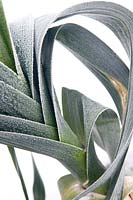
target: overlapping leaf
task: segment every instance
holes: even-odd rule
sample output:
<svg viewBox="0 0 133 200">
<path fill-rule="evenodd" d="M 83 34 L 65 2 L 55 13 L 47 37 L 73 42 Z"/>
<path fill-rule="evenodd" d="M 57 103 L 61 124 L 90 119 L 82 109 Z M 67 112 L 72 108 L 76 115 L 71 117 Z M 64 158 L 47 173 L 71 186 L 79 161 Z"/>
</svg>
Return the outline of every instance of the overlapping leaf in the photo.
<svg viewBox="0 0 133 200">
<path fill-rule="evenodd" d="M 73 24 L 68 24 L 61 27 L 58 36 L 57 34 L 57 39 L 71 51 L 80 61 L 84 63 L 86 67 L 92 71 L 103 83 L 104 85 L 108 90 L 117 106 L 119 113 L 121 117 L 122 113 L 125 112 L 126 95 L 127 95 L 126 89 L 128 85 L 128 73 L 129 75 L 128 69 L 125 65 L 113 51 L 104 43 L 94 35 L 90 32 L 83 28 L 77 25 Z M 95 58 L 94 60 L 94 56 L 95 54 Z M 113 60 L 114 62 L 111 61 Z"/>
<path fill-rule="evenodd" d="M 15 25 L 11 25 L 11 29 L 13 44 L 10 39 L 10 33 L 3 14 L 0 17 L 3 21 L 2 25 L 6 33 L 0 31 L 0 43 L 2 40 L 3 49 L 0 67 L 0 89 L 1 93 L 0 100 L 1 105 L 0 110 L 0 122 L 1 126 L 0 131 L 0 139 L 1 143 L 48 155 L 57 159 L 67 167 L 71 172 L 82 184 L 89 179 L 88 188 L 76 198 L 77 190 L 73 197 L 63 195 L 63 200 L 67 200 L 74 197 L 78 200 L 86 195 L 91 195 L 94 190 L 101 188 L 106 185 L 105 193 L 107 200 L 114 199 L 120 200 L 122 197 L 123 183 L 125 174 L 123 164 L 125 159 L 132 135 L 133 121 L 132 117 L 133 109 L 132 103 L 133 99 L 133 84 L 132 80 L 133 72 L 132 60 L 133 22 L 133 16 L 131 12 L 124 8 L 116 4 L 101 2 L 92 2 L 81 4 L 68 9 L 59 14 L 46 16 L 39 18 L 35 21 L 31 18 L 27 18 Z M 54 88 L 51 75 L 52 59 L 52 53 L 55 37 L 84 64 L 88 69 L 92 71 L 108 90 L 114 101 L 118 110 L 120 116 L 122 127 L 122 131 L 120 130 L 119 121 L 116 114 L 111 110 L 104 107 L 92 101 L 78 92 L 66 89 L 63 89 L 63 108 L 64 116 L 62 116 Z M 108 26 L 116 35 L 120 40 L 125 48 L 131 61 L 130 74 L 127 67 L 111 49 L 92 33 L 80 26 L 73 24 L 66 24 L 51 28 L 50 27 L 52 23 L 59 20 L 77 14 L 82 14 L 88 17 L 98 20 Z M 105 170 L 95 151 L 94 140 L 109 154 L 112 164 Z M 34 165 L 34 171 L 36 176 L 35 184 L 38 179 L 42 186 L 36 166 Z M 74 183 L 70 176 L 69 184 L 70 188 Z M 5 56 L 10 54 L 10 60 L 5 60 Z M 20 172 L 19 175 L 24 189 L 23 180 Z M 41 199 L 45 199 L 45 194 L 43 194 Z M 37 195 L 39 190 L 35 188 Z M 11 70 L 17 71 L 18 75 Z M 67 191 L 65 188 L 61 192 Z M 96 198 L 100 198 L 99 193 Z"/>
<path fill-rule="evenodd" d="M 1 29 L 1 33 L 0 37 L 1 45 L 0 58 L 1 56 L 0 71 L 0 80 L 4 83 L 11 86 L 15 89 L 16 89 L 29 96 L 31 96 L 31 93 L 27 84 L 27 82 L 23 76 L 23 74 L 21 70 L 21 68 L 15 49 L 13 49 L 13 43 L 11 44 L 12 41 L 10 39 L 10 33 L 6 23 L 6 18 L 5 20 L 4 12 L 2 7 L 2 3 L 0 1 L 0 8 L 1 14 L 0 19 L 1 19 L 0 23 Z M 12 147 L 8 147 L 11 156 L 15 167 L 20 179 L 24 193 L 27 200 L 29 199 L 27 191 L 22 174 L 17 158 L 15 151 Z M 9 122 L 6 118 L 4 122 L 7 124 L 2 123 L 3 119 L 4 121 L 4 116 L 1 116 L 3 115 L 0 115 L 1 119 L 1 130 L 3 126 L 3 130 L 7 128 L 11 131 L 11 129 L 17 129 L 20 124 L 21 128 L 19 129 L 22 129 L 22 125 L 24 121 L 19 118 L 17 118 L 20 123 L 17 122 L 14 117 L 13 124 L 10 119 Z M 8 108 L 10 107 L 10 114 L 14 116 L 15 112 L 12 112 L 10 106 L 14 106 L 12 100 L 9 107 Z M 35 129 L 35 125 L 34 128 L 32 122 L 30 122 L 30 130 L 33 135 L 33 129 Z M 3 98 L 7 98 L 6 94 L 3 94 Z M 6 117 L 9 119 L 11 117 L 9 116 L 5 116 Z M 17 71 L 19 75 L 19 77 L 15 72 Z M 37 175 L 37 170 L 38 169 L 34 170 Z M 37 176 L 36 175 L 35 178 L 35 182 L 37 178 Z M 29 129 L 29 125 L 27 122 L 28 126 L 28 131 Z M 40 133 L 43 134 L 44 130 Z M 14 96 L 14 102 L 15 100 L 15 94 Z M 6 112 L 6 108 L 5 110 L 2 112 Z M 30 42 L 30 38 L 28 41 Z M 47 132 L 45 129 L 45 133 Z M 14 72 L 12 70 L 16 71 Z M 21 113 L 17 114 L 20 115 L 20 114 Z M 33 55 L 32 58 L 33 60 Z"/>
<path fill-rule="evenodd" d="M 12 132 L 23 132 L 25 134 L 34 135 L 51 139 L 56 140 L 58 140 L 58 136 L 57 129 L 53 127 L 45 125 L 45 124 L 40 123 L 36 122 L 21 118 L 15 117 L 4 115 L 1 114 L 0 117 L 0 130 Z"/>
<path fill-rule="evenodd" d="M 4 83 L 6 82 L 0 81 L 0 91 L 1 95 L 0 102 L 1 106 L 0 109 L 0 113 L 3 114 L 19 117 L 26 118 L 35 121 L 42 122 L 43 120 L 42 114 L 41 112 L 41 108 L 39 104 L 31 98 L 25 95 L 19 91 L 12 87 L 7 84 Z"/>
<path fill-rule="evenodd" d="M 63 13 L 60 17 L 61 18 L 72 15 L 72 14 L 83 13 L 83 12 L 86 13 L 88 12 L 89 14 L 89 8 L 90 10 L 90 11 L 93 17 L 94 14 L 95 16 L 96 10 L 95 12 L 96 8 L 98 11 L 97 11 L 100 16 L 99 12 L 101 11 L 99 11 L 97 3 L 91 3 L 89 4 L 85 4 L 84 6 L 84 4 L 80 6 L 75 7 L 71 9 L 69 9 L 64 12 Z M 117 87 L 116 86 L 117 90 L 119 89 L 118 86 L 121 86 L 121 84 L 119 84 L 119 80 L 117 83 L 117 80 L 113 80 L 113 81 Z M 125 99 L 123 97 L 123 95 L 121 99 L 124 100 L 124 104 L 123 103 L 124 107 L 123 107 L 125 110 Z M 121 155 L 121 157 L 125 156 L 124 152 L 122 156 L 122 154 L 118 154 Z M 100 1 L 99 6 L 100 8 L 100 4 L 102 8 L 102 4 Z M 94 13 L 92 13 L 92 10 L 94 10 Z M 111 166 L 112 168 L 112 166 L 115 162 L 114 160 L 114 162 Z M 118 12 L 114 13 L 112 14 L 118 14 L 116 13 Z M 125 149 L 127 148 L 125 144 Z M 98 184 L 95 184 L 95 188 L 96 186 Z M 118 163 L 118 159 L 116 159 L 117 161 Z M 117 15 L 116 17 L 118 18 Z M 128 142 L 127 145 L 128 147 Z M 126 91 L 125 89 L 124 91 Z M 110 13 L 110 10 L 109 11 Z M 106 19 L 106 16 L 105 17 Z M 130 137 L 129 138 L 130 140 Z M 124 150 L 124 147 L 123 148 Z M 109 176 L 108 177 L 109 179 Z M 100 184 L 100 181 L 99 182 Z"/>
<path fill-rule="evenodd" d="M 33 95 L 33 62 L 34 58 L 33 56 L 34 50 L 33 46 L 34 40 L 34 20 L 32 17 L 28 17 L 11 24 L 10 23 L 10 28 L 12 37 L 15 47 L 17 53 L 21 66 L 23 72 L 30 86 Z"/>
<path fill-rule="evenodd" d="M 6 84 L 10 85 L 16 89 L 17 89 L 23 93 L 29 96 L 31 96 L 31 93 L 29 88 L 26 82 L 18 76 L 16 76 L 18 75 L 7 67 L 9 66 L 7 66 L 2 63 L 0 63 L 0 80 L 6 83 Z"/>
<path fill-rule="evenodd" d="M 78 178 L 83 182 L 86 180 L 85 152 L 80 148 L 74 146 L 49 139 L 24 134 L 20 133 L 10 132 L 0 131 L 0 137 L 1 143 L 15 146 L 16 147 L 25 149 L 31 151 L 44 154 L 52 157 L 57 159 L 62 163 Z"/>
<path fill-rule="evenodd" d="M 99 131 L 99 134 L 103 143 L 104 149 L 108 152 L 109 156 L 113 159 L 114 156 L 118 147 L 119 142 L 120 138 L 120 130 L 119 121 L 116 115 L 112 110 L 108 109 L 97 103 L 89 99 L 80 93 L 76 91 L 63 88 L 63 108 L 64 116 L 68 123 L 75 132 L 78 135 L 82 145 L 86 150 L 87 152 L 86 161 L 87 159 L 87 171 L 88 175 L 89 183 L 90 184 L 97 180 L 104 172 L 105 168 L 100 161 L 97 155 L 96 154 L 94 146 L 94 142 L 92 138 L 92 135 L 95 123 L 97 124 L 97 127 Z M 106 194 L 105 189 L 103 194 Z M 81 133 L 78 131 L 82 131 Z"/>
</svg>

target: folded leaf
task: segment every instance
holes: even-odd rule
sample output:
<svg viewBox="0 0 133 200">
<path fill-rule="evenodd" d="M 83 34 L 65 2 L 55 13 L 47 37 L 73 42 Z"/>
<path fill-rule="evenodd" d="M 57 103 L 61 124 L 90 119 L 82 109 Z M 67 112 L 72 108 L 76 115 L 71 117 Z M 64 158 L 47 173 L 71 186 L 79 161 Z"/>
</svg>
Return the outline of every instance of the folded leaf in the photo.
<svg viewBox="0 0 133 200">
<path fill-rule="evenodd" d="M 108 109 L 99 116 L 96 122 L 96 126 L 99 134 L 104 144 L 103 143 L 104 148 L 103 148 L 108 154 L 111 160 L 112 162 L 117 152 L 119 143 L 120 143 L 121 134 L 121 130 L 118 117 L 114 111 Z M 95 133 L 94 135 L 94 140 L 95 138 Z"/>
<path fill-rule="evenodd" d="M 74 90 L 66 89 L 68 88 L 63 88 L 62 93 L 63 91 L 63 111 L 65 118 L 72 129 L 76 135 L 78 135 L 80 141 L 85 141 L 81 143 L 83 145 L 87 152 L 87 168 L 89 180 L 89 184 L 93 183 L 95 181 L 104 173 L 105 169 L 105 168 L 97 157 L 94 146 L 94 142 L 92 138 L 93 129 L 96 122 L 97 129 L 100 131 L 98 133 L 103 143 L 103 148 L 108 152 L 109 156 L 113 159 L 117 149 L 118 149 L 118 145 L 120 140 L 120 128 L 119 121 L 116 114 L 111 110 L 104 107 L 96 102 L 93 101 L 88 98 L 82 94 Z M 80 136 L 80 133 L 81 129 L 82 131 Z M 95 139 L 95 134 L 94 137 Z"/>
<path fill-rule="evenodd" d="M 55 91 L 51 84 L 52 84 L 51 79 L 51 60 L 53 45 L 54 39 L 56 32 L 55 30 L 54 32 L 50 33 L 45 37 L 44 42 L 42 48 L 42 70 L 45 72 L 43 77 L 42 75 L 43 71 L 40 75 L 40 79 L 42 76 L 42 80 L 46 82 L 41 86 L 46 87 L 43 90 L 42 108 L 44 108 L 44 112 L 45 123 L 48 124 L 54 124 L 54 119 L 56 120 L 60 141 L 71 144 L 77 146 L 79 146 L 79 143 L 77 138 L 67 123 L 62 116 L 59 106 Z M 48 46 L 49 46 L 49 48 L 45 48 Z M 40 91 L 41 93 L 41 89 L 40 87 Z M 49 102 L 53 101 L 52 102 L 52 103 Z M 46 102 L 46 106 L 45 104 Z"/>
<path fill-rule="evenodd" d="M 133 114 L 133 81 L 132 83 L 133 73 L 132 55 L 133 49 L 133 16 L 131 12 L 120 6 L 112 3 L 98 2 L 88 2 L 90 3 L 81 4 L 67 9 L 59 14 L 41 17 L 35 21 L 35 46 L 33 50 L 31 45 L 30 51 L 25 54 L 28 55 L 31 64 L 28 68 L 26 59 L 23 66 L 19 66 L 19 61 L 15 68 L 8 66 L 13 70 L 18 72 L 19 78 L 23 79 L 23 73 L 19 73 L 22 67 L 28 80 L 32 86 L 32 97 L 40 103 L 38 103 L 22 93 L 24 92 L 18 87 L 13 82 L 9 83 L 8 77 L 0 81 L 1 103 L 0 114 L 22 118 L 30 120 L 24 124 L 29 127 L 29 134 L 18 133 L 22 126 L 18 128 L 12 123 L 11 127 L 16 132 L 7 132 L 9 127 L 6 123 L 5 127 L 6 131 L 0 131 L 0 137 L 1 143 L 10 145 L 48 155 L 57 159 L 65 165 L 77 179 L 83 183 L 87 180 L 87 170 L 92 184 L 82 193 L 73 199 L 78 200 L 88 198 L 105 198 L 94 195 L 94 191 L 98 188 L 103 186 L 109 181 L 109 187 L 106 200 L 122 200 L 123 180 L 125 174 L 123 166 L 126 154 L 132 137 L 133 121 L 132 112 Z M 76 115 L 80 114 L 81 118 L 77 115 L 77 121 L 80 128 L 76 130 L 75 122 L 65 107 L 66 117 L 66 121 L 61 114 L 52 80 L 51 71 L 51 63 L 54 40 L 57 37 L 62 43 L 94 73 L 105 86 L 111 95 L 116 105 L 120 116 L 122 127 L 121 136 L 117 117 L 114 113 L 90 101 L 84 96 L 79 105 L 79 101 L 74 108 Z M 65 25 L 49 29 L 53 22 L 58 21 L 67 17 L 78 14 L 82 14 L 97 20 L 103 23 L 113 30 L 116 35 L 120 40 L 125 48 L 131 61 L 130 73 L 125 65 L 111 49 L 95 36 L 85 29 L 73 24 Z M 60 141 L 53 141 L 55 140 L 30 135 L 32 126 L 30 121 L 43 122 L 53 127 L 57 127 Z M 101 170 L 95 151 L 94 144 L 94 139 L 107 151 L 110 156 L 112 162 L 105 172 Z M 12 49 L 9 32 L 4 18 L 4 28 L 8 34 L 6 39 L 0 34 L 1 41 L 5 40 L 2 50 L 6 50 L 7 55 L 14 54 L 13 60 L 15 56 L 15 63 L 17 58 L 14 48 L 12 53 L 7 52 L 7 41 L 9 41 L 9 50 Z M 100 167 L 95 177 L 93 172 L 95 163 Z M 78 138 L 83 148 L 87 146 L 87 157 L 84 150 L 78 147 Z M 86 156 L 88 167 L 93 166 L 90 170 L 86 169 Z M 35 82 L 38 84 L 33 93 L 33 86 Z M 96 106 L 93 114 L 90 105 Z M 36 63 L 35 70 L 32 69 L 33 63 Z M 97 133 L 97 139 L 91 135 Z M 79 136 L 79 129 L 82 132 L 82 136 Z M 74 126 L 71 122 L 70 117 L 74 121 Z M 92 152 L 92 157 L 88 157 L 90 152 Z M 25 49 L 23 47 L 19 47 L 19 50 Z M 21 54 L 18 59 L 22 60 Z M 110 136 L 108 140 L 107 131 Z M 35 59 L 35 56 L 31 62 L 31 58 L 36 55 Z M 7 67 L 8 64 L 2 61 Z M 79 108 L 82 104 L 83 109 Z M 132 191 L 131 193 L 129 197 L 132 197 Z M 87 122 L 89 117 L 90 123 Z M 21 125 L 20 121 L 16 119 Z M 35 90 L 37 95 L 35 96 Z"/>
<path fill-rule="evenodd" d="M 68 24 L 61 27 L 57 35 L 57 39 L 66 47 L 89 69 L 102 81 L 112 96 L 115 102 L 121 117 L 123 111 L 124 113 L 125 111 L 126 96 L 127 94 L 126 89 L 128 85 L 128 69 L 125 65 L 120 59 L 109 47 L 93 34 L 84 28 L 74 24 Z M 117 96 L 120 96 L 120 100 L 119 102 L 116 98 L 116 94 L 112 91 L 112 86 L 117 92 Z M 105 78 L 107 79 L 103 79 L 103 75 Z M 120 107 L 120 103 L 122 107 L 121 109 Z"/>
</svg>

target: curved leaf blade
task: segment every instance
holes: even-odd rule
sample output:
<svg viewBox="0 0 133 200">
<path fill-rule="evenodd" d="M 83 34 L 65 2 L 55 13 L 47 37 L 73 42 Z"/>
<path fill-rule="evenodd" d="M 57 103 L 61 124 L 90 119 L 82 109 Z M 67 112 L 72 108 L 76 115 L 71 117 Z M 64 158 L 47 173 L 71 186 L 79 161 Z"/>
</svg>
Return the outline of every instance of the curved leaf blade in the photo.
<svg viewBox="0 0 133 200">
<path fill-rule="evenodd" d="M 7 144 L 15 147 L 24 149 L 30 151 L 47 155 L 57 159 L 69 170 L 70 170 L 73 175 L 78 178 L 81 182 L 85 182 L 86 180 L 86 168 L 85 153 L 82 149 L 71 145 L 56 141 L 48 139 L 35 136 L 28 135 L 20 133 L 0 131 L 0 142 L 3 144 Z"/>
<path fill-rule="evenodd" d="M 111 94 L 115 102 L 119 112 L 120 116 L 121 116 L 124 111 L 125 114 L 125 105 L 127 97 L 127 94 L 126 89 L 128 86 L 128 76 L 129 74 L 128 69 L 125 65 L 120 59 L 109 47 L 93 34 L 84 28 L 80 26 L 73 24 L 69 24 L 61 26 L 56 38 L 71 52 L 89 69 L 103 82 L 105 86 Z M 118 101 L 113 93 L 113 92 L 108 85 L 111 85 L 111 88 L 114 87 L 120 97 L 120 101 Z M 103 80 L 103 76 L 107 77 L 106 78 L 106 83 L 105 85 L 105 80 Z M 119 103 L 120 105 L 121 103 L 121 109 L 120 107 Z M 95 58 L 94 60 L 94 56 L 95 54 Z M 113 59 L 113 64 L 112 62 Z M 99 73 L 96 72 L 98 71 Z"/>
</svg>

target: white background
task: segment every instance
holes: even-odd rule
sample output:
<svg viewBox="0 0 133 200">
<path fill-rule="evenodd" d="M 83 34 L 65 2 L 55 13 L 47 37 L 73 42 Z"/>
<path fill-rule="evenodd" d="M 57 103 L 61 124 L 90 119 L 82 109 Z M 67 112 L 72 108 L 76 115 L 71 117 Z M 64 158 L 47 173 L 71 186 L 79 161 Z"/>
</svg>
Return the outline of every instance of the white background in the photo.
<svg viewBox="0 0 133 200">
<path fill-rule="evenodd" d="M 85 94 L 89 97 L 111 108 L 115 109 L 114 103 L 112 102 L 111 98 L 105 89 L 93 75 L 75 58 L 56 42 L 55 45 L 53 59 L 53 78 L 58 95 L 61 100 L 61 87 L 64 86 L 70 88 L 76 89 Z M 31 14 L 36 17 L 49 13 L 57 12 L 77 3 L 85 2 L 87 1 L 73 0 L 10 0 L 3 0 L 3 2 L 8 22 L 12 22 L 16 20 L 29 14 Z M 6 146 L 0 144 L 0 199 L 5 200 L 24 200 L 24 198 L 19 179 L 12 163 L 8 152 Z M 46 200 L 59 200 L 60 198 L 56 183 L 59 178 L 65 174 L 69 173 L 62 165 L 55 160 L 51 158 L 41 155 L 34 154 L 36 162 L 45 183 L 46 189 Z M 77 22 L 92 31 L 108 44 L 113 50 L 117 52 L 119 56 L 123 59 L 125 63 L 129 66 L 129 61 L 125 52 L 123 48 L 120 43 L 111 31 L 106 28 L 99 23 L 92 20 L 87 19 L 87 20 L 83 17 L 76 17 L 68 21 L 70 22 Z M 17 153 L 23 173 L 28 189 L 29 195 L 31 200 L 33 199 L 32 193 L 32 189 L 33 173 L 30 153 L 22 150 L 17 150 Z M 133 10 L 133 4 L 131 0 L 113 0 L 112 2 L 118 3 L 132 10 Z M 108 162 L 106 156 L 104 161 Z"/>
</svg>

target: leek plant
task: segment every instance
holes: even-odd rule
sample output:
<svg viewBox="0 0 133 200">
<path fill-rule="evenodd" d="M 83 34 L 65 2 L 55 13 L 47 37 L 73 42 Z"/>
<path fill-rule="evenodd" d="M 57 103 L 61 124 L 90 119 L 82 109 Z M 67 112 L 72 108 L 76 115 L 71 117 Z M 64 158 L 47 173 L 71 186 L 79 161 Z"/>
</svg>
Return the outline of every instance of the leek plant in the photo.
<svg viewBox="0 0 133 200">
<path fill-rule="evenodd" d="M 121 6 L 116 4 L 102 1 L 85 3 L 73 6 L 58 14 L 47 15 L 34 19 L 31 17 L 27 17 L 15 23 L 7 24 L 1 1 L 0 2 L 0 143 L 7 145 L 15 167 L 22 184 L 23 191 L 25 195 L 25 199 L 29 200 L 28 194 L 15 151 L 14 147 L 50 156 L 61 162 L 71 173 L 59 179 L 58 184 L 62 200 L 88 200 L 92 199 L 97 200 L 133 200 L 133 183 L 132 170 L 125 166 L 125 160 L 132 136 L 133 122 L 133 56 L 133 13 Z M 62 88 L 62 113 L 58 102 L 51 75 L 53 45 L 56 39 L 84 64 L 103 84 L 110 94 L 118 111 L 117 115 L 113 110 L 93 101 L 80 92 L 66 88 Z M 113 31 L 123 45 L 130 60 L 130 70 L 122 60 L 118 57 L 116 53 L 95 35 L 83 27 L 73 23 L 68 23 L 57 25 L 56 22 L 74 15 L 82 15 L 97 20 L 105 25 Z M 43 182 L 32 155 L 34 170 L 34 175 L 33 192 L 35 200 L 45 200 L 45 191 Z M 108 155 L 111 161 L 109 166 L 105 167 L 97 155 L 95 147 L 95 143 L 103 149 Z"/>
</svg>

